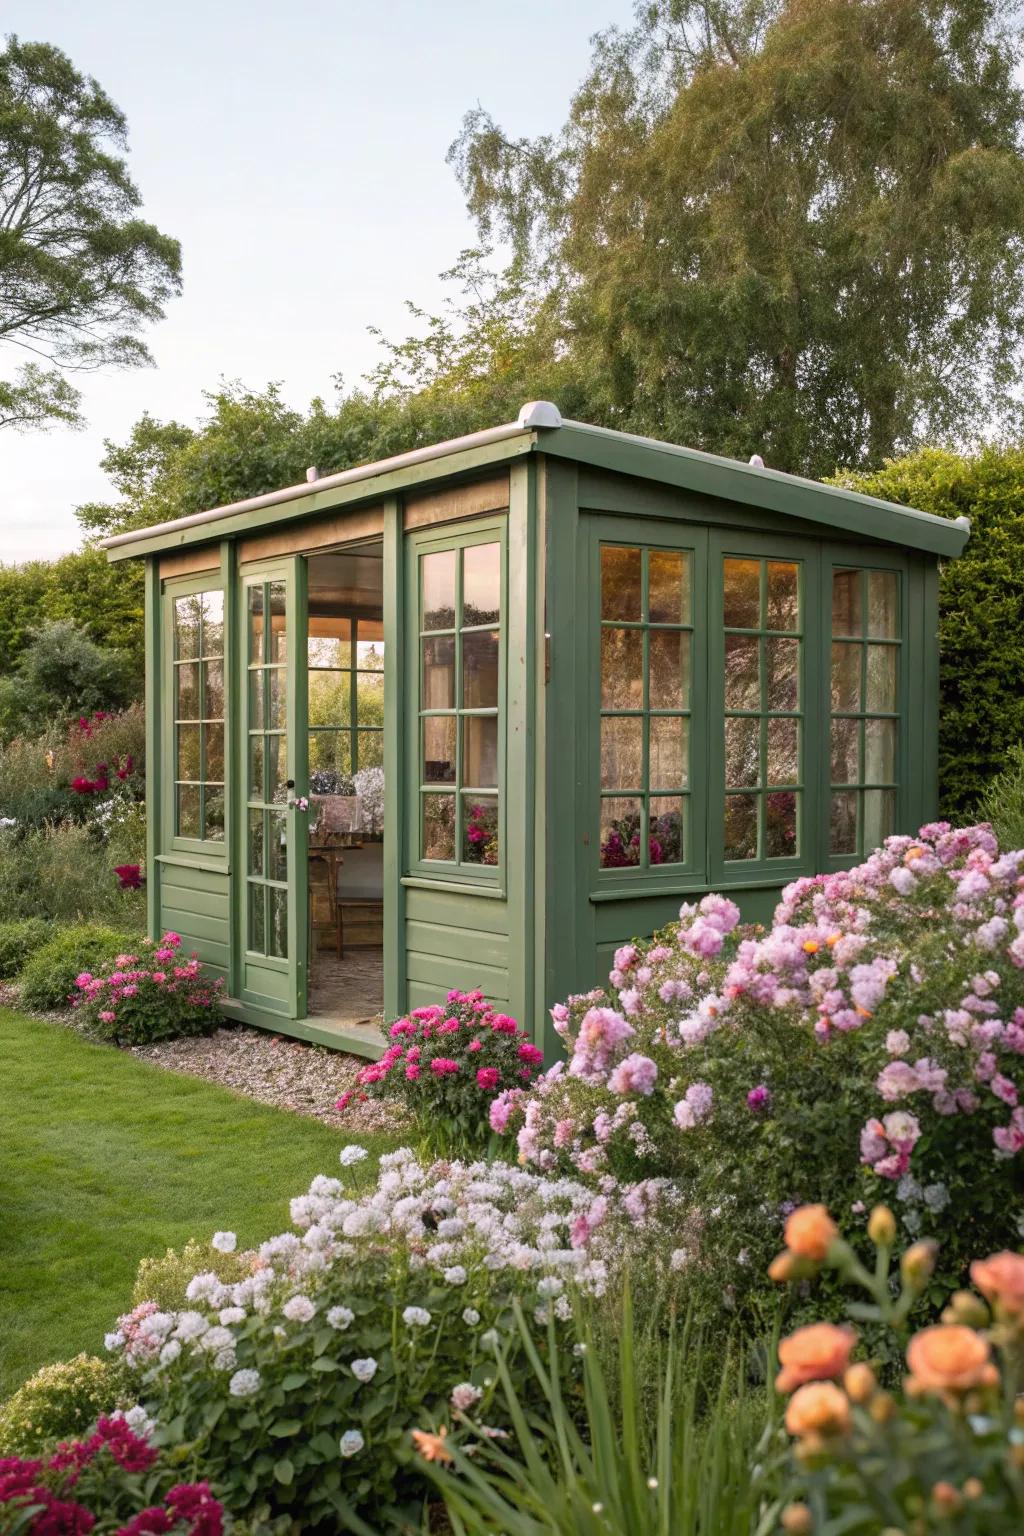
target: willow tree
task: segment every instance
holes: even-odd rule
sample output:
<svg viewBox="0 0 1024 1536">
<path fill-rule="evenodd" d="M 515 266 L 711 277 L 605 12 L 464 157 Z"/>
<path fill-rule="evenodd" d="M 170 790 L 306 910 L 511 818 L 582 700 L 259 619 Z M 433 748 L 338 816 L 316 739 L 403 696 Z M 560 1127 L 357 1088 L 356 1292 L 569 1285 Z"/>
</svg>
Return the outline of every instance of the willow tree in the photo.
<svg viewBox="0 0 1024 1536">
<path fill-rule="evenodd" d="M 984 427 L 1016 425 L 1024 316 L 1024 168 L 1021 157 L 1022 95 L 1014 79 L 1020 37 L 998 0 L 788 0 L 661 0 L 640 6 L 635 29 L 598 37 L 591 68 L 560 133 L 536 141 L 512 141 L 481 109 L 469 114 L 451 156 L 483 235 L 511 240 L 517 261 L 542 278 L 561 306 L 563 341 L 588 385 L 592 415 L 606 422 L 731 454 L 761 453 L 775 466 L 819 475 L 841 466 L 872 466 L 930 436 L 964 442 Z"/>
</svg>

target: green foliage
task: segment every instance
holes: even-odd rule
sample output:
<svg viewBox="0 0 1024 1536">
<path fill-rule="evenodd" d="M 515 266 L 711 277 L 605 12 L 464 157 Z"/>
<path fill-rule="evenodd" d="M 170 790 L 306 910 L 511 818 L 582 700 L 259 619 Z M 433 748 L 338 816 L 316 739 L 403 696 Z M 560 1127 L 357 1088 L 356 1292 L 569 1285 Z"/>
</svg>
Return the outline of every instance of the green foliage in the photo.
<svg viewBox="0 0 1024 1536">
<path fill-rule="evenodd" d="M 529 1280 L 508 1269 L 486 1276 L 486 1284 L 448 1285 L 436 1271 L 412 1264 L 407 1247 L 399 1240 L 376 1244 L 328 1270 L 312 1292 L 310 1315 L 257 1308 L 230 1330 L 235 1342 L 229 1373 L 259 1372 L 251 1392 L 229 1392 L 224 1365 L 215 1359 L 213 1347 L 184 1348 L 176 1360 L 142 1378 L 139 1391 L 158 1423 L 156 1443 L 193 1442 L 203 1473 L 229 1506 L 243 1512 L 264 1501 L 271 1516 L 291 1512 L 310 1525 L 365 1532 L 391 1528 L 401 1520 L 414 1518 L 425 1489 L 410 1430 L 431 1429 L 449 1419 L 449 1395 L 458 1383 L 476 1384 L 481 1392 L 479 1411 L 485 1422 L 495 1406 L 494 1352 L 486 1342 L 492 1328 L 509 1334 L 511 1346 L 505 1367 L 526 1399 L 534 1397 L 526 1353 L 512 1334 L 512 1301 Z M 338 1453 L 342 1436 L 357 1430 L 364 1443 L 350 1455 Z M 423 1325 L 410 1324 L 402 1316 L 410 1305 L 430 1314 Z M 288 1282 L 273 1298 L 287 1307 L 298 1282 Z M 352 1362 L 366 1363 L 372 1374 L 364 1381 L 353 1372 Z M 463 1320 L 468 1305 L 480 1314 L 475 1326 Z"/>
<path fill-rule="evenodd" d="M 35 631 L 48 620 L 70 620 L 81 626 L 98 646 L 122 651 L 131 663 L 134 693 L 141 696 L 144 652 L 143 621 L 144 599 L 142 565 L 136 562 L 109 563 L 101 549 L 89 547 L 51 561 L 35 560 L 16 565 L 0 565 L 0 674 L 10 674 Z"/>
<path fill-rule="evenodd" d="M 0 922 L 0 978 L 7 979 L 18 975 L 26 961 L 50 935 L 50 924 L 41 918 L 29 918 L 14 921 Z"/>
<path fill-rule="evenodd" d="M 28 1008 L 43 1010 L 66 1007 L 75 991 L 75 979 L 82 971 L 96 971 L 112 963 L 118 953 L 131 950 L 138 937 L 98 924 L 82 923 L 58 929 L 34 954 L 22 970 L 20 981 L 22 1003 Z"/>
<path fill-rule="evenodd" d="M 576 375 L 588 381 L 589 419 L 740 457 L 759 450 L 774 467 L 822 475 L 837 465 L 874 466 L 929 434 L 965 438 L 991 422 L 1014 423 L 1024 307 L 1021 278 L 1024 176 L 1019 150 L 1024 102 L 1014 76 L 1020 37 L 1000 0 L 975 0 L 965 7 L 917 0 L 805 0 L 792 4 L 656 0 L 638 7 L 635 29 L 598 36 L 591 71 L 574 97 L 562 131 L 533 141 L 511 141 L 480 107 L 470 113 L 450 154 L 483 237 L 511 239 L 519 264 L 540 273 L 558 320 L 552 327 Z"/>
<path fill-rule="evenodd" d="M 101 1415 L 129 1405 L 131 1400 L 126 1394 L 128 1373 L 120 1359 L 102 1359 L 82 1353 L 70 1360 L 42 1367 L 0 1407 L 0 1456 L 31 1456 L 50 1449 L 59 1441 L 85 1434 Z"/>
<path fill-rule="evenodd" d="M 141 890 L 122 890 L 112 869 L 117 861 L 113 848 L 101 848 L 90 826 L 65 821 L 36 827 L 20 835 L 17 828 L 0 831 L 0 922 L 35 916 L 61 923 L 101 922 L 116 926 L 121 935 L 134 933 L 136 942 L 145 925 L 145 895 Z"/>
<path fill-rule="evenodd" d="M 866 493 L 948 517 L 964 515 L 971 519 L 971 536 L 961 557 L 942 566 L 940 581 L 940 787 L 943 812 L 956 821 L 971 813 L 990 779 L 1006 765 L 1008 747 L 1024 740 L 1024 451 L 1014 448 L 989 448 L 969 459 L 945 450 L 928 448 L 886 465 L 873 474 L 837 476 L 838 482 Z"/>
<path fill-rule="evenodd" d="M 184 1310 L 188 1304 L 185 1293 L 188 1284 L 197 1273 L 212 1272 L 226 1284 L 240 1280 L 250 1270 L 250 1255 L 235 1253 L 223 1253 L 190 1237 L 179 1251 L 169 1247 L 162 1257 L 145 1257 L 140 1261 L 132 1293 L 132 1306 L 154 1301 L 162 1311 Z"/>
<path fill-rule="evenodd" d="M 141 198 L 126 169 L 126 119 L 95 80 L 79 73 L 65 54 L 46 43 L 24 43 L 12 35 L 0 55 L 0 284 L 0 341 L 26 349 L 45 361 L 25 364 L 0 385 L 0 426 L 46 426 L 55 421 L 80 424 L 79 393 L 67 380 L 64 370 L 143 366 L 152 360 L 138 333 L 145 324 L 163 317 L 165 301 L 180 290 L 180 245 L 137 216 Z"/>
<path fill-rule="evenodd" d="M 545 1367 L 518 1312 L 522 1343 L 529 1355 L 542 1408 L 531 1413 L 501 1361 L 498 1371 L 515 1432 L 511 1447 L 495 1441 L 473 1458 L 456 1449 L 454 1471 L 433 1470 L 456 1535 L 557 1536 L 747 1536 L 755 1530 L 772 1530 L 779 1503 L 772 1500 L 763 1457 L 778 1435 L 778 1412 L 771 1400 L 748 1392 L 742 1360 L 716 1360 L 717 1389 L 707 1401 L 698 1387 L 703 1375 L 700 1341 L 669 1335 L 651 1378 L 634 1356 L 634 1313 L 627 1289 L 619 1317 L 617 1358 L 606 1375 L 590 1328 L 580 1327 L 579 1345 L 584 1352 L 584 1401 L 582 1419 L 578 1405 L 566 1400 L 558 1376 Z M 653 1428 L 646 1424 L 638 1405 L 653 1387 L 658 1399 Z"/>
<path fill-rule="evenodd" d="M 978 803 L 977 810 L 978 819 L 989 822 L 1001 846 L 1015 849 L 1024 848 L 1024 743 L 1009 747 L 1007 765 L 991 782 Z"/>
<path fill-rule="evenodd" d="M 130 702 L 134 691 L 130 663 L 121 653 L 98 646 L 81 627 L 70 620 L 48 620 L 32 634 L 12 674 L 0 680 L 0 736 L 8 740 L 17 735 L 39 733 L 47 724 L 101 711 L 119 709 Z"/>
</svg>

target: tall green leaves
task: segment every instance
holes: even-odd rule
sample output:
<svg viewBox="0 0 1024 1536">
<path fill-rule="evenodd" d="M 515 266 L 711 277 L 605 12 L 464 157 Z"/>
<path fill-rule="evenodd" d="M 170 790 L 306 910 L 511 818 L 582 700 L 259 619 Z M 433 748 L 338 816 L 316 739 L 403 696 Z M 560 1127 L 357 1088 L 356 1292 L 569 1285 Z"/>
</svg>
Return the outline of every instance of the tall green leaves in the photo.
<svg viewBox="0 0 1024 1536">
<path fill-rule="evenodd" d="M 761 452 L 776 467 L 822 475 L 835 466 L 876 465 L 930 433 L 965 438 L 990 421 L 1016 419 L 1005 385 L 1017 378 L 1024 309 L 1021 297 L 1024 179 L 1019 150 L 1023 103 L 1013 75 L 1017 46 L 997 3 L 944 4 L 941 0 L 791 0 L 783 6 L 662 0 L 644 7 L 633 33 L 599 38 L 592 67 L 558 138 L 511 143 L 485 114 L 473 113 L 452 153 L 471 207 L 485 229 L 513 239 L 520 260 L 534 262 L 560 300 L 566 347 L 590 390 L 590 418 L 730 454 Z"/>
</svg>

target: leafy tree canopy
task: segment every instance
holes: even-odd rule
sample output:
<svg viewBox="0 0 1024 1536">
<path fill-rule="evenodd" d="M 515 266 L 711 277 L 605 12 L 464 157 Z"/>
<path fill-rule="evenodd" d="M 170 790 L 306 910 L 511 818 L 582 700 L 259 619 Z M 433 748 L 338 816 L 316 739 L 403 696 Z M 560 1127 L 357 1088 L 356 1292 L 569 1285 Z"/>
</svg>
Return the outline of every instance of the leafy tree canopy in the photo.
<svg viewBox="0 0 1024 1536">
<path fill-rule="evenodd" d="M 67 619 L 45 622 L 31 637 L 11 675 L 0 679 L 0 737 L 37 733 L 54 721 L 122 707 L 132 699 L 132 673 L 126 658 L 119 652 L 96 645 L 80 626 Z"/>
<path fill-rule="evenodd" d="M 141 199 L 120 153 L 127 145 L 125 118 L 95 80 L 80 74 L 62 51 L 44 43 L 26 43 L 11 35 L 0 55 L 0 345 L 9 358 L 24 358 L 0 384 L 0 426 L 43 427 L 58 422 L 80 425 L 80 395 L 66 374 L 105 367 L 136 367 L 152 361 L 138 331 L 163 315 L 165 301 L 180 290 L 181 257 L 179 244 L 136 215 Z"/>
<path fill-rule="evenodd" d="M 37 630 L 49 620 L 74 620 L 97 646 L 122 652 L 131 670 L 134 696 L 141 696 L 144 647 L 143 624 L 144 598 L 142 564 L 130 561 L 111 566 L 101 549 L 89 547 L 51 561 L 34 560 L 15 565 L 0 565 L 0 674 L 10 674 Z"/>
<path fill-rule="evenodd" d="M 589 418 L 741 457 L 759 450 L 773 466 L 820 475 L 840 465 L 871 467 L 930 436 L 966 442 L 984 426 L 1016 423 L 1024 306 L 1024 166 L 1020 155 L 1024 101 L 1014 75 L 1021 40 L 1001 0 L 653 0 L 638 6 L 635 28 L 598 37 L 591 68 L 559 133 L 536 140 L 511 140 L 481 108 L 469 113 L 450 155 L 484 236 L 510 240 L 520 267 L 537 275 L 560 322 L 562 344 L 590 392 Z"/>
</svg>

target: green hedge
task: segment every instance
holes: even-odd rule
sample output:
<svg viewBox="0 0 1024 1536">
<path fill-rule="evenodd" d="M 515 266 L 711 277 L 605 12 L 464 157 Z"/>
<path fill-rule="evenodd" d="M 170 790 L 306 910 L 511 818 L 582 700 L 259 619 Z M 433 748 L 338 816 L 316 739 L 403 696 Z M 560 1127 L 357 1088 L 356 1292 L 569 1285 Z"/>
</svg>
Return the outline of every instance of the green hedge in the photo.
<svg viewBox="0 0 1024 1536">
<path fill-rule="evenodd" d="M 952 518 L 965 514 L 971 521 L 971 536 L 961 558 L 943 563 L 940 586 L 941 705 L 939 758 L 942 811 L 952 820 L 970 819 L 990 780 L 1007 765 L 1009 747 L 1024 740 L 1024 449 L 989 449 L 970 459 L 945 450 L 927 448 L 887 465 L 876 473 L 836 476 L 836 482 L 891 501 Z"/>
<path fill-rule="evenodd" d="M 66 1007 L 75 991 L 75 978 L 84 971 L 94 971 L 111 963 L 120 952 L 135 952 L 139 938 L 96 924 L 79 924 L 60 929 L 36 951 L 21 972 L 21 1001 L 25 1007 L 42 1010 Z"/>
</svg>

